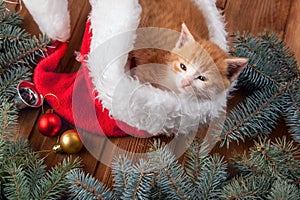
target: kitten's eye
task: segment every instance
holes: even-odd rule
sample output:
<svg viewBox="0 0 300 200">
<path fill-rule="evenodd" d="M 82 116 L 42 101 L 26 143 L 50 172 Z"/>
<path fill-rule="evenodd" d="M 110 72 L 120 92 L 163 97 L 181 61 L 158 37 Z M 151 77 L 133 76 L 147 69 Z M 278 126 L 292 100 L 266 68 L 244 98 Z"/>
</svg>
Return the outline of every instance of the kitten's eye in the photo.
<svg viewBox="0 0 300 200">
<path fill-rule="evenodd" d="M 207 81 L 207 78 L 203 76 L 199 76 L 198 79 L 202 81 Z"/>
<path fill-rule="evenodd" d="M 180 66 L 181 69 L 185 71 L 187 70 L 186 66 L 185 65 L 181 63 Z"/>
</svg>

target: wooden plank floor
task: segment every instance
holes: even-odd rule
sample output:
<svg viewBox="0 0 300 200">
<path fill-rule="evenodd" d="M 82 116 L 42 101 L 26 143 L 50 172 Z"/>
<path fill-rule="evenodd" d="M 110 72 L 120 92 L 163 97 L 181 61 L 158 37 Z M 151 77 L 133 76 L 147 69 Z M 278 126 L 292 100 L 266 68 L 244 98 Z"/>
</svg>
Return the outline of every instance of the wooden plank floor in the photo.
<svg viewBox="0 0 300 200">
<path fill-rule="evenodd" d="M 278 33 L 281 38 L 285 40 L 295 53 L 297 60 L 300 61 L 300 0 L 218 0 L 217 5 L 223 12 L 226 20 L 228 33 L 236 31 L 248 31 L 256 35 L 266 29 Z M 111 185 L 111 171 L 108 165 L 112 159 L 112 155 L 116 154 L 122 149 L 128 152 L 145 152 L 148 148 L 148 143 L 154 139 L 140 139 L 131 137 L 113 138 L 105 138 L 85 133 L 88 141 L 97 141 L 96 143 L 89 142 L 89 146 L 76 155 L 81 157 L 83 161 L 85 171 L 92 174 L 105 184 Z M 87 0 L 78 1 L 74 0 L 69 0 L 72 23 L 72 36 L 70 40 L 68 52 L 63 61 L 60 71 L 65 72 L 77 71 L 79 64 L 74 60 L 73 52 L 80 49 L 81 40 L 83 33 L 86 19 L 90 10 L 90 6 Z M 56 142 L 56 138 L 48 138 L 43 136 L 38 132 L 36 124 L 38 118 L 41 114 L 40 109 L 24 109 L 21 113 L 19 129 L 17 135 L 18 136 L 29 139 L 32 149 L 38 151 L 50 150 Z M 217 152 L 223 155 L 227 158 L 231 157 L 233 151 L 241 153 L 252 145 L 252 141 L 248 141 L 239 145 L 233 143 L 229 149 L 215 147 L 212 152 Z M 38 33 L 38 28 L 33 22 L 31 17 L 23 6 L 21 13 L 24 17 L 25 21 L 24 27 L 34 34 Z M 50 168 L 62 159 L 67 155 L 51 153 L 46 157 L 46 162 Z M 282 121 L 272 135 L 274 136 L 287 135 L 286 127 Z M 230 100 L 228 105 L 235 104 L 234 100 Z M 163 140 L 170 140 L 170 138 L 163 138 Z M 69 128 L 65 124 L 64 129 Z M 41 153 L 44 157 L 47 153 Z"/>
</svg>

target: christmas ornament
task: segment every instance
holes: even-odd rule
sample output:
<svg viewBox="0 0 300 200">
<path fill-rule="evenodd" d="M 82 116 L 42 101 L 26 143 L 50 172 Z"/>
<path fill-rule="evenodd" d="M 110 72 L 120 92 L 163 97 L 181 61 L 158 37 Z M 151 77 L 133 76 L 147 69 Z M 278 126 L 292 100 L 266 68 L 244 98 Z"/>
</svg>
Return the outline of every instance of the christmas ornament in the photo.
<svg viewBox="0 0 300 200">
<path fill-rule="evenodd" d="M 52 137 L 57 135 L 61 128 L 62 124 L 60 117 L 54 113 L 55 109 L 57 109 L 59 106 L 59 101 L 56 95 L 52 94 L 47 94 L 43 97 L 45 98 L 49 96 L 51 96 L 55 98 L 58 103 L 57 108 L 53 109 L 48 109 L 45 113 L 43 107 L 42 108 L 44 114 L 41 116 L 38 122 L 38 128 L 41 133 L 46 136 Z"/>
<path fill-rule="evenodd" d="M 59 140 L 59 144 L 55 145 L 52 149 L 56 152 L 64 151 L 63 152 L 71 154 L 76 153 L 77 153 L 82 149 L 83 145 L 79 136 L 78 132 L 75 130 L 71 129 L 64 132 L 61 136 Z"/>
<path fill-rule="evenodd" d="M 38 128 L 41 133 L 46 136 L 52 137 L 57 135 L 61 128 L 62 123 L 60 118 L 54 112 L 53 114 L 53 110 L 51 111 L 46 111 L 49 112 L 41 116 L 38 122 Z"/>
<path fill-rule="evenodd" d="M 42 96 L 37 92 L 35 87 L 33 83 L 25 80 L 24 80 L 20 82 L 17 87 L 17 94 L 14 99 L 14 103 L 18 109 L 23 109 L 27 107 L 31 107 L 36 108 L 41 106 L 42 104 Z"/>
</svg>

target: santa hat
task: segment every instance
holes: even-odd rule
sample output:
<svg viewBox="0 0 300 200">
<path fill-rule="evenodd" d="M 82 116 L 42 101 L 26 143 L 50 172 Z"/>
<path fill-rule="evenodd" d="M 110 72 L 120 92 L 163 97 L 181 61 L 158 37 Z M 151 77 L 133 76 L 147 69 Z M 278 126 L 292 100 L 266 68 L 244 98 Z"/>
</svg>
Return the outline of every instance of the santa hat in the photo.
<svg viewBox="0 0 300 200">
<path fill-rule="evenodd" d="M 82 66 L 80 70 L 74 73 L 56 73 L 55 71 L 68 46 L 66 42 L 70 35 L 70 20 L 67 0 L 44 0 L 41 5 L 39 0 L 24 0 L 25 4 L 42 31 L 56 41 L 49 49 L 49 55 L 40 61 L 35 70 L 33 79 L 39 93 L 45 95 L 50 93 L 56 95 L 62 105 L 55 111 L 78 128 L 98 134 L 110 136 L 123 136 L 128 134 L 138 136 L 155 135 L 172 132 L 189 133 L 197 127 L 199 123 L 207 123 L 225 109 L 226 101 L 222 95 L 212 101 L 195 102 L 191 102 L 189 97 L 177 96 L 174 93 L 157 89 L 148 84 L 141 84 L 138 80 L 125 73 L 124 67 L 127 61 L 128 54 L 133 48 L 141 10 L 138 0 L 106 0 L 100 1 L 90 0 L 92 8 L 86 27 L 79 56 Z M 206 20 L 209 25 L 210 39 L 219 45 L 222 49 L 227 50 L 226 35 L 223 20 L 216 7 L 215 2 L 208 0 L 194 0 L 204 14 Z M 55 107 L 57 100 L 48 99 L 49 104 Z"/>
</svg>

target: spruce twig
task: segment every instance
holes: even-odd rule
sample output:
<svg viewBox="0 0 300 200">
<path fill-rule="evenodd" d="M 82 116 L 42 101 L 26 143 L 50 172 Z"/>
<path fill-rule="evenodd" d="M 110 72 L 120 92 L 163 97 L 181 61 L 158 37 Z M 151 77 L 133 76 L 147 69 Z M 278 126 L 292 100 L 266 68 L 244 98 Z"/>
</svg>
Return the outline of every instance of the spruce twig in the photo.
<svg viewBox="0 0 300 200">
<path fill-rule="evenodd" d="M 0 54 L 0 65 L 4 70 L 12 65 L 16 67 L 25 66 L 29 67 L 36 64 L 39 57 L 44 57 L 46 50 L 47 45 L 49 44 L 49 40 L 45 37 L 44 36 L 40 36 L 39 40 L 35 37 L 34 37 L 30 40 L 25 40 L 17 45 L 15 47 L 8 50 L 4 53 Z"/>
<path fill-rule="evenodd" d="M 140 159 L 138 164 L 133 165 L 131 169 L 128 172 L 126 178 L 126 183 L 127 181 L 126 187 L 121 197 L 121 199 L 125 199 L 123 200 L 130 199 L 149 199 L 151 196 L 151 188 L 154 176 L 153 168 L 150 163 L 142 159 Z"/>
<path fill-rule="evenodd" d="M 121 156 L 117 158 L 116 157 L 112 165 L 112 173 L 114 177 L 113 179 L 115 184 L 114 185 L 114 191 L 116 195 L 116 196 L 120 196 L 125 192 L 126 188 L 128 188 L 127 184 L 127 179 L 128 173 L 129 173 L 132 166 L 132 162 L 125 156 Z"/>
<path fill-rule="evenodd" d="M 18 114 L 17 110 L 13 105 L 12 103 L 5 102 L 1 102 L 0 107 L 0 136 L 7 137 L 12 137 L 12 134 L 16 128 L 16 126 L 18 122 Z"/>
<path fill-rule="evenodd" d="M 240 140 L 245 141 L 246 136 L 247 137 L 251 138 L 256 136 L 260 133 L 265 135 L 269 134 L 276 125 L 279 118 L 282 112 L 281 105 L 283 100 L 282 95 L 280 89 L 274 91 L 270 88 L 265 88 L 260 91 L 256 91 L 256 92 L 249 96 L 232 110 L 230 112 L 229 116 L 225 120 L 223 131 L 219 136 L 222 141 L 220 145 L 223 146 L 226 144 L 228 148 L 231 142 Z M 261 101 L 257 101 L 258 98 Z"/>
<path fill-rule="evenodd" d="M 249 199 L 253 200 L 258 199 L 265 199 L 271 186 L 270 181 L 271 183 L 271 178 L 263 176 L 259 176 L 253 177 L 253 176 L 248 178 L 240 177 L 235 178 L 223 188 L 222 196 L 221 194 L 222 199 L 232 199 L 245 200 Z"/>
<path fill-rule="evenodd" d="M 221 196 L 222 192 L 222 188 L 226 180 L 228 175 L 227 170 L 227 166 L 223 159 L 218 155 L 208 156 L 203 162 L 203 166 L 199 166 L 202 168 L 202 172 L 199 176 L 198 174 L 198 179 L 197 188 L 194 194 L 201 197 L 198 199 L 210 199 L 212 200 L 217 199 Z"/>
<path fill-rule="evenodd" d="M 3 196 L 7 199 L 21 199 L 19 200 L 28 199 L 60 199 L 68 187 L 66 177 L 70 170 L 80 167 L 80 163 L 77 158 L 73 161 L 69 158 L 65 160 L 60 164 L 53 168 L 47 173 L 45 169 L 46 167 L 42 159 L 39 159 L 38 153 L 33 152 L 30 150 L 28 141 L 20 139 L 16 140 L 10 140 L 2 135 L 0 135 L 0 182 L 2 187 L 1 196 Z"/>
<path fill-rule="evenodd" d="M 17 85 L 19 84 L 20 80 L 24 80 L 29 79 L 29 78 L 32 74 L 31 69 L 30 69 L 26 67 L 21 67 L 19 68 L 18 68 L 6 70 L 5 71 L 1 76 L 0 74 L 0 96 L 2 97 L 2 101 L 3 100 L 7 99 L 8 101 L 12 102 L 13 98 L 17 93 Z M 1 103 L 1 99 L 0 101 Z"/>
<path fill-rule="evenodd" d="M 171 199 L 187 199 L 191 198 L 192 191 L 192 182 L 185 173 L 182 167 L 176 159 L 175 155 L 173 155 L 166 145 L 161 145 L 160 141 L 156 141 L 152 147 L 153 151 L 148 154 L 150 159 L 157 171 L 157 186 L 161 192 L 164 198 Z"/>
<path fill-rule="evenodd" d="M 260 140 L 259 142 L 255 142 L 255 147 L 250 149 L 250 158 L 247 158 L 245 154 L 243 157 L 237 157 L 233 159 L 235 164 L 236 168 L 243 172 L 243 176 L 247 177 L 258 174 L 264 176 L 271 176 L 282 179 L 288 179 L 293 182 L 299 179 L 299 169 L 300 164 L 299 160 L 300 152 L 299 146 L 294 145 L 292 141 L 287 142 L 286 138 L 284 136 L 281 140 L 277 139 L 275 143 L 273 143 L 269 140 Z"/>
<path fill-rule="evenodd" d="M 66 176 L 71 170 L 79 168 L 81 165 L 79 160 L 77 157 L 73 162 L 70 157 L 66 159 L 64 159 L 62 163 L 57 165 L 45 174 L 36 184 L 39 188 L 34 194 L 33 199 L 52 199 L 54 200 L 59 199 L 66 190 L 68 186 L 68 185 L 64 184 L 67 182 Z"/>
<path fill-rule="evenodd" d="M 239 78 L 239 85 L 246 89 L 248 94 L 243 101 L 230 111 L 230 113 L 226 118 L 222 133 L 219 134 L 220 146 L 229 145 L 231 141 L 243 141 L 248 137 L 252 138 L 258 135 L 267 134 L 271 133 L 280 117 L 284 117 L 296 141 L 300 141 L 300 115 L 299 111 L 300 99 L 299 95 L 300 81 L 300 72 L 293 54 L 283 41 L 279 40 L 277 35 L 264 32 L 258 39 L 247 33 L 241 34 L 239 33 L 232 37 L 233 42 L 233 46 L 230 53 L 235 56 L 240 57 L 249 57 L 249 64 L 242 73 Z"/>
<path fill-rule="evenodd" d="M 295 200 L 299 200 L 300 189 L 296 186 L 288 183 L 286 181 L 282 181 L 276 180 L 273 185 L 267 198 L 268 200 L 281 199 Z"/>
<path fill-rule="evenodd" d="M 299 74 L 297 78 L 293 81 L 291 81 L 287 87 L 288 88 L 287 93 L 287 98 L 286 102 L 290 102 L 285 107 L 286 111 L 284 114 L 286 121 L 286 122 L 289 127 L 289 129 L 293 136 L 295 140 L 299 142 L 300 144 L 300 71 Z"/>
<path fill-rule="evenodd" d="M 67 179 L 69 183 L 69 189 L 70 199 L 76 199 L 78 200 L 83 199 L 87 199 L 110 200 L 115 199 L 113 194 L 108 188 L 104 186 L 98 181 L 90 175 L 89 174 L 85 174 L 83 171 L 79 170 L 73 170 L 68 174 Z"/>
<path fill-rule="evenodd" d="M 190 147 L 185 154 L 185 158 L 186 160 L 184 164 L 185 170 L 187 174 L 191 180 L 193 184 L 194 185 L 195 185 L 197 181 L 197 176 L 198 178 L 200 174 L 202 169 L 201 170 L 201 166 L 203 162 L 204 157 L 202 156 L 200 150 L 201 150 L 201 146 L 203 143 L 199 140 L 198 142 L 197 140 L 193 142 Z"/>
<path fill-rule="evenodd" d="M 250 153 L 232 160 L 238 172 L 235 177 L 228 179 L 227 167 L 222 157 L 215 155 L 205 155 L 194 149 L 197 145 L 192 145 L 190 151 L 199 155 L 199 173 L 193 182 L 189 179 L 184 177 L 189 177 L 186 172 L 181 170 L 182 166 L 166 146 L 161 145 L 160 141 L 155 142 L 152 146 L 153 151 L 148 154 L 150 161 L 140 160 L 140 163 L 133 165 L 130 159 L 122 156 L 114 161 L 113 170 L 120 177 L 114 180 L 114 187 L 121 187 L 122 193 L 113 188 L 114 193 L 104 186 L 89 175 L 85 181 L 82 177 L 86 176 L 83 171 L 77 172 L 71 172 L 73 177 L 71 181 L 70 191 L 73 199 L 97 199 L 97 197 L 112 199 L 193 199 L 201 200 L 212 199 L 272 199 L 279 197 L 283 199 L 300 199 L 299 186 L 300 147 L 292 141 L 287 141 L 286 138 L 277 139 L 273 142 L 269 139 L 261 139 L 250 149 Z M 126 166 L 127 173 L 114 167 Z M 125 175 L 126 185 L 126 190 L 124 190 L 124 182 L 123 175 Z M 203 143 L 195 141 L 194 144 L 201 144 Z M 189 188 L 181 188 L 184 186 L 189 186 Z M 191 161 L 195 161 L 193 157 Z"/>
<path fill-rule="evenodd" d="M 6 169 L 4 167 L 4 169 L 7 173 L 7 175 L 3 177 L 6 179 L 6 180 L 4 184 L 4 192 L 7 199 L 12 199 L 21 200 L 25 199 L 29 197 L 29 188 L 27 188 L 28 180 L 24 172 L 23 167 L 22 165 L 18 166 L 17 167 L 15 163 L 13 165 Z"/>
<path fill-rule="evenodd" d="M 224 187 L 222 196 L 223 198 L 242 199 L 271 199 L 271 197 L 278 196 L 286 197 L 285 199 L 294 199 L 296 194 L 299 196 L 295 199 L 300 198 L 300 193 L 294 193 L 299 190 L 299 170 L 300 162 L 299 158 L 300 154 L 300 147 L 292 141 L 288 141 L 284 136 L 282 139 L 276 139 L 274 143 L 266 139 L 255 142 L 255 146 L 250 149 L 250 157 L 247 158 L 246 154 L 242 157 L 236 157 L 233 161 L 236 168 L 240 171 L 239 176 L 229 181 L 227 185 Z M 286 190 L 277 190 L 277 189 L 281 183 Z"/>
<path fill-rule="evenodd" d="M 27 188 L 29 188 L 31 198 L 33 195 L 34 197 L 34 193 L 39 190 L 40 190 L 38 183 L 43 177 L 45 174 L 46 170 L 46 166 L 43 159 L 40 159 L 38 154 L 34 153 L 30 153 L 32 154 L 27 154 L 28 160 L 31 162 L 28 162 L 25 173 L 26 173 L 26 177 L 28 177 L 28 183 Z"/>
</svg>

